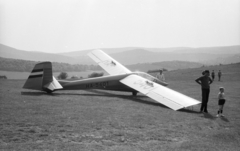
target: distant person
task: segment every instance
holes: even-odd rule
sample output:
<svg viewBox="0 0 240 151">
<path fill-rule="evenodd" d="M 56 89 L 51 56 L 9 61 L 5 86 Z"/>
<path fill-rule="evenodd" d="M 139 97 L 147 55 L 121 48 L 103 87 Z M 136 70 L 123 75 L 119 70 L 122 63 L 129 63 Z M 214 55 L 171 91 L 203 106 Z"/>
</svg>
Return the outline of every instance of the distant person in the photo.
<svg viewBox="0 0 240 151">
<path fill-rule="evenodd" d="M 215 78 L 215 73 L 213 69 L 211 75 L 213 82 Z"/>
<path fill-rule="evenodd" d="M 221 79 L 222 73 L 220 69 L 218 72 L 218 76 L 219 80 L 217 81 L 221 81 Z"/>
<path fill-rule="evenodd" d="M 210 85 L 213 81 L 212 80 L 209 76 L 210 74 L 209 70 L 205 70 L 204 73 L 204 75 L 200 77 L 195 80 L 197 83 L 201 85 L 202 95 L 202 102 L 200 110 L 200 112 L 203 112 L 208 113 L 207 106 L 208 101 L 209 97 L 210 89 Z"/>
<path fill-rule="evenodd" d="M 156 77 L 158 79 L 161 81 L 165 81 L 165 76 L 164 78 L 163 70 L 159 70 L 159 72 Z"/>
<path fill-rule="evenodd" d="M 217 113 L 216 117 L 222 116 L 221 117 L 225 116 L 221 113 L 223 113 L 223 107 L 225 103 L 226 100 L 225 99 L 224 88 L 222 87 L 219 88 L 218 99 L 218 103 L 219 107 L 218 114 Z"/>
</svg>

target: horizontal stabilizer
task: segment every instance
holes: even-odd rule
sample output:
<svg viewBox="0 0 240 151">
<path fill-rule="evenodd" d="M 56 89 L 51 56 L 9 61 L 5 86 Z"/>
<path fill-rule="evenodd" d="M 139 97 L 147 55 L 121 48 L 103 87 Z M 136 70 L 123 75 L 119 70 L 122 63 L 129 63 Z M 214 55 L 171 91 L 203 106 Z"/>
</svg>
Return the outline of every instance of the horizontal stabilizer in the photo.
<svg viewBox="0 0 240 151">
<path fill-rule="evenodd" d="M 63 88 L 60 83 L 56 80 L 54 76 L 52 77 L 53 79 L 53 81 L 45 85 L 44 88 L 46 88 L 52 91 L 59 89 L 62 89 Z"/>
</svg>

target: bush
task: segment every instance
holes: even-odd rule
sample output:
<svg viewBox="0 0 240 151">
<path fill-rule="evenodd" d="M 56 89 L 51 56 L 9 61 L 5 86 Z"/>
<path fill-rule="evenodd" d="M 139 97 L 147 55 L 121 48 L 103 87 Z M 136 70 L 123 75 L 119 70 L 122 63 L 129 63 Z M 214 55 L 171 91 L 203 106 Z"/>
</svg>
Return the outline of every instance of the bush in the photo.
<svg viewBox="0 0 240 151">
<path fill-rule="evenodd" d="M 4 76 L 0 75 L 0 79 L 7 79 L 7 76 L 3 75 Z"/>
<path fill-rule="evenodd" d="M 58 76 L 58 79 L 66 79 L 68 76 L 69 75 L 65 72 L 61 72 Z"/>
<path fill-rule="evenodd" d="M 89 76 L 88 74 L 88 78 L 100 77 L 104 75 L 104 73 L 103 72 L 97 73 L 98 72 L 95 72 L 91 73 Z"/>
<path fill-rule="evenodd" d="M 72 76 L 71 79 L 80 79 L 76 76 Z"/>
</svg>

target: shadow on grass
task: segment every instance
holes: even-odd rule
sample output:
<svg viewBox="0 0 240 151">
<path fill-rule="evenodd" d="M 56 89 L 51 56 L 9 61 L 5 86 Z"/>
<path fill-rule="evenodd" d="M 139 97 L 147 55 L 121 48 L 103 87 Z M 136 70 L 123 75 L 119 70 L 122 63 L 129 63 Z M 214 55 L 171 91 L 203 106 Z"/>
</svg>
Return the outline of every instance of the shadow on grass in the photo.
<svg viewBox="0 0 240 151">
<path fill-rule="evenodd" d="M 50 95 L 45 92 L 21 92 L 21 95 L 29 95 L 29 96 L 41 96 L 41 95 Z M 50 94 L 51 95 L 51 94 Z"/>
<path fill-rule="evenodd" d="M 161 104 L 156 102 L 152 102 L 145 100 L 142 99 L 146 98 L 150 98 L 146 96 L 142 96 L 138 95 L 137 96 L 127 95 L 118 95 L 111 93 L 110 93 L 106 91 L 90 90 L 85 90 L 87 91 L 97 93 L 102 95 L 90 94 L 86 94 L 88 95 L 84 94 L 87 96 L 87 95 L 91 96 L 95 95 L 93 96 L 100 96 L 111 97 L 115 97 L 127 100 L 130 100 L 135 102 L 149 105 L 158 106 L 165 108 L 169 108 Z"/>
<path fill-rule="evenodd" d="M 76 96 L 74 95 L 89 96 L 94 96 L 99 97 L 99 96 L 119 98 L 127 100 L 130 100 L 135 102 L 149 105 L 158 106 L 164 108 L 166 108 L 171 110 L 170 108 L 166 106 L 156 102 L 151 102 L 147 100 L 142 100 L 145 98 L 150 98 L 146 96 L 137 95 L 139 96 L 126 95 L 122 94 L 122 95 L 106 92 L 108 91 L 102 91 L 96 90 L 90 89 L 92 90 L 84 90 L 82 91 L 93 92 L 90 94 L 91 93 L 71 93 L 67 92 L 63 93 L 49 93 L 51 94 L 44 92 L 21 92 L 22 95 L 39 96 L 43 95 L 56 96 L 63 95 L 67 95 L 72 96 L 70 95 Z M 177 111 L 189 113 L 194 113 L 196 114 L 200 112 L 188 109 L 181 109 Z M 96 94 L 91 94 L 93 93 L 95 93 Z"/>
<path fill-rule="evenodd" d="M 229 122 L 229 120 L 225 117 L 221 117 L 221 121 L 222 120 L 226 122 Z"/>
<path fill-rule="evenodd" d="M 199 114 L 199 111 L 192 110 L 190 109 L 186 109 L 184 108 L 177 111 L 189 113 Z"/>
<path fill-rule="evenodd" d="M 217 119 L 217 117 L 212 115 L 212 114 L 207 113 L 203 113 L 203 117 L 206 118 L 213 120 Z M 219 117 L 220 119 L 226 122 L 230 122 L 229 121 L 226 117 Z"/>
<path fill-rule="evenodd" d="M 213 120 L 217 119 L 216 118 L 216 117 L 209 113 L 203 113 L 203 117 L 206 118 Z"/>
<path fill-rule="evenodd" d="M 130 100 L 135 102 L 149 105 L 158 106 L 164 108 L 166 108 L 171 110 L 173 110 L 168 107 L 162 104 L 156 102 L 152 102 L 145 100 L 142 99 L 146 98 L 150 98 L 144 95 L 143 96 L 137 95 L 139 96 L 126 95 L 118 95 L 111 93 L 110 93 L 106 91 L 92 90 L 93 89 L 89 90 L 84 90 L 87 91 L 97 93 L 102 95 L 90 94 L 82 94 L 80 95 L 91 96 L 97 96 L 114 97 L 118 97 L 118 98 Z M 181 112 L 182 112 L 198 114 L 200 112 L 188 109 L 180 109 L 182 110 L 177 110 Z"/>
<path fill-rule="evenodd" d="M 130 100 L 136 102 L 150 105 L 163 107 L 164 108 L 169 108 L 159 103 L 147 101 L 148 100 L 142 100 L 142 98 L 149 98 L 146 96 L 139 96 L 126 95 L 122 94 L 122 95 L 111 93 L 105 91 L 91 90 L 85 90 L 83 91 L 94 92 L 92 93 L 71 93 L 67 92 L 61 93 L 51 93 L 49 94 L 45 92 L 21 92 L 22 95 L 37 96 L 47 95 L 52 96 L 59 96 L 64 95 L 73 96 L 77 95 L 82 96 L 86 96 L 107 97 L 122 98 L 120 99 Z M 93 94 L 94 93 L 96 94 Z"/>
</svg>

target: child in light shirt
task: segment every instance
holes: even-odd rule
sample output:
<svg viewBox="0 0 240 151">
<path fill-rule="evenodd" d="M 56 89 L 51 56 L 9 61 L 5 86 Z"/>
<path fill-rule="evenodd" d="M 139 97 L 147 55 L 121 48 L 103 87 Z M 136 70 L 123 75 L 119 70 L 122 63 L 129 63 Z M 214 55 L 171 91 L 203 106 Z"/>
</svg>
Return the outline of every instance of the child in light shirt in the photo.
<svg viewBox="0 0 240 151">
<path fill-rule="evenodd" d="M 221 87 L 218 89 L 220 90 L 218 94 L 218 103 L 219 107 L 218 114 L 215 116 L 219 117 L 219 116 L 223 117 L 225 115 L 221 114 L 223 113 L 223 107 L 226 101 L 225 98 L 224 89 L 225 88 Z"/>
</svg>

